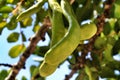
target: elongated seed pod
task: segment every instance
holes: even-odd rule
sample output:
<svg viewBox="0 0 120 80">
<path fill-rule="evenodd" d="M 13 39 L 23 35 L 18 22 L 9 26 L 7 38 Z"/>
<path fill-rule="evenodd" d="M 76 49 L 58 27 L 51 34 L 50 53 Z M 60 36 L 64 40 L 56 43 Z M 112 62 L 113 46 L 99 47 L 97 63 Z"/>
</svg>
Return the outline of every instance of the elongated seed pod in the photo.
<svg viewBox="0 0 120 80">
<path fill-rule="evenodd" d="M 17 20 L 18 21 L 20 21 L 30 16 L 35 13 L 36 13 L 41 9 L 43 5 L 46 1 L 47 0 L 39 0 L 37 3 L 29 8 L 18 15 Z"/>
<path fill-rule="evenodd" d="M 65 33 L 65 29 L 62 17 L 62 13 L 57 10 L 59 8 L 54 8 L 57 6 L 53 7 L 55 5 L 50 3 L 52 2 L 48 3 L 51 5 L 51 8 L 53 12 L 52 19 L 51 18 L 52 22 L 52 34 L 51 47 L 55 45 L 59 40 L 60 42 L 60 39 L 64 37 Z M 45 63 L 45 60 L 41 65 L 39 69 L 40 71 L 40 75 L 44 77 L 49 75 L 53 73 L 57 68 L 58 65 L 51 65 L 47 63 Z M 56 1 L 56 0 L 53 1 L 57 4 L 58 4 Z"/>
<path fill-rule="evenodd" d="M 63 37 L 65 34 L 65 29 L 62 16 L 62 13 L 57 10 L 57 8 L 51 7 L 53 12 L 52 19 L 52 34 L 51 47 L 57 43 L 62 37 L 63 39 Z M 49 4 L 52 6 L 54 6 L 54 4 L 50 4 L 51 2 Z M 57 3 L 55 0 L 54 1 Z"/>
<path fill-rule="evenodd" d="M 40 67 L 39 69 L 40 71 L 39 70 L 40 76 L 45 77 L 50 75 L 51 74 L 57 69 L 58 65 L 51 65 L 44 62 L 43 62 Z"/>
<path fill-rule="evenodd" d="M 79 43 L 80 39 L 79 40 L 80 35 L 79 34 L 80 28 L 78 23 L 74 17 L 73 18 L 73 14 L 72 12 L 69 4 L 63 4 L 63 2 L 61 3 L 63 7 L 63 12 L 65 16 L 69 16 L 67 18 L 69 22 L 69 27 L 68 31 L 62 39 L 49 50 L 48 51 L 45 56 L 44 64 L 43 62 L 39 69 L 40 75 L 44 77 L 49 75 L 53 73 L 50 73 L 43 70 L 44 69 L 48 70 L 51 68 L 48 68 L 45 64 L 45 63 L 51 65 L 51 66 L 48 67 L 52 67 L 52 64 L 54 66 L 58 66 L 60 62 L 61 63 L 63 61 L 72 53 Z M 56 70 L 56 68 L 52 68 L 52 71 Z M 68 8 L 67 10 L 64 6 L 67 6 Z M 77 37 L 77 41 L 76 39 Z M 68 10 L 69 9 L 71 10 Z M 44 68 L 45 67 L 47 68 Z"/>
<path fill-rule="evenodd" d="M 52 48 L 45 54 L 44 61 L 40 67 L 39 69 L 40 75 L 44 77 L 49 75 L 53 73 L 56 69 L 58 65 L 68 57 L 75 49 L 79 43 L 81 39 L 82 40 L 87 39 L 91 37 L 95 34 L 97 29 L 95 25 L 93 24 L 88 24 L 86 27 L 86 25 L 82 27 L 79 26 L 79 23 L 78 23 L 72 10 L 69 3 L 68 4 L 67 0 L 61 0 L 61 6 L 63 11 L 62 11 L 64 15 L 67 19 L 69 23 L 69 26 L 68 31 L 65 35 L 58 43 L 54 44 Z M 90 31 L 91 27 L 93 32 L 91 33 Z"/>
<path fill-rule="evenodd" d="M 61 5 L 63 12 L 63 13 L 66 17 L 69 23 L 69 27 L 68 31 L 62 39 L 55 45 L 46 53 L 44 59 L 45 57 L 45 62 L 49 64 L 53 65 L 57 64 L 56 65 L 60 63 L 66 59 L 75 49 L 79 43 L 80 41 L 80 34 L 79 36 L 80 27 L 75 17 L 74 18 L 74 14 L 71 8 L 69 3 L 67 1 L 63 0 L 61 0 Z"/>
<path fill-rule="evenodd" d="M 96 31 L 97 33 L 97 28 L 95 24 L 93 23 L 89 23 L 91 24 L 85 24 L 80 27 L 81 28 L 79 33 L 80 35 L 80 40 L 85 40 L 90 38 L 95 35 Z"/>
<path fill-rule="evenodd" d="M 57 11 L 62 13 L 62 11 L 61 7 L 57 1 L 55 0 L 48 0 L 48 2 L 50 6 L 52 9 L 53 10 Z"/>
</svg>

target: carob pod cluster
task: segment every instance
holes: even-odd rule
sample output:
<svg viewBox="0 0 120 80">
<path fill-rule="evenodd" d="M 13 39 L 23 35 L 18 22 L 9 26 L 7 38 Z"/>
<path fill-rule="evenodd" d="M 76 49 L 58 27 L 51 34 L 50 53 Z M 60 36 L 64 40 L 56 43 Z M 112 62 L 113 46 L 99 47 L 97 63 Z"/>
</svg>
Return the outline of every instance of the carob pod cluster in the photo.
<svg viewBox="0 0 120 80">
<path fill-rule="evenodd" d="M 52 19 L 52 28 L 53 26 L 52 33 L 53 33 L 52 36 L 51 48 L 47 51 L 44 57 L 44 60 L 42 64 L 40 65 L 39 70 L 40 75 L 44 77 L 48 76 L 54 72 L 57 68 L 59 64 L 65 60 L 76 48 L 80 42 L 81 40 L 85 40 L 90 38 L 96 33 L 97 29 L 95 24 L 94 23 L 88 24 L 86 24 L 82 26 L 80 26 L 72 9 L 72 8 L 67 0 L 61 0 L 61 5 L 55 0 L 48 0 L 48 3 L 53 12 Z M 42 7 L 45 2 L 44 0 L 40 0 L 40 1 L 28 9 L 23 12 L 17 17 L 17 21 L 20 21 L 27 17 L 28 17 L 37 12 L 38 12 L 39 9 L 42 8 Z M 69 27 L 66 33 L 65 32 L 64 23 L 63 25 L 62 13 L 65 16 L 69 23 Z M 58 32 L 60 33 L 57 33 Z"/>
<path fill-rule="evenodd" d="M 75 17 L 75 15 L 68 1 L 66 0 L 61 0 L 61 8 L 64 16 L 65 16 L 69 23 L 69 27 L 68 30 L 64 36 L 64 37 L 59 40 L 56 44 L 51 47 L 45 55 L 44 60 L 42 64 L 39 69 L 40 73 L 41 76 L 45 77 L 53 73 L 56 69 L 58 65 L 62 62 L 73 52 L 80 42 L 80 40 L 84 40 L 89 38 L 93 36 L 96 33 L 97 29 L 95 25 L 96 24 L 85 25 L 81 27 L 80 26 Z M 90 28 L 92 30 L 92 34 L 90 30 Z M 57 1 L 53 0 L 51 1 L 55 1 L 55 2 Z M 53 8 L 56 9 L 58 8 Z M 60 24 L 59 22 L 58 25 Z"/>
</svg>

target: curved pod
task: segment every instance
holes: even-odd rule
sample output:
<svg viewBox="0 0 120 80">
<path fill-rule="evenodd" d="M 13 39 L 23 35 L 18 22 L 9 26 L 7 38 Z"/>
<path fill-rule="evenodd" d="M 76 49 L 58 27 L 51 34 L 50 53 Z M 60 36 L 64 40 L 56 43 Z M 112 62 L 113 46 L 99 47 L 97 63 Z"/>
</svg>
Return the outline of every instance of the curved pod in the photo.
<svg viewBox="0 0 120 80">
<path fill-rule="evenodd" d="M 51 47 L 57 43 L 58 41 L 62 39 L 65 34 L 65 29 L 62 17 L 62 14 L 61 13 L 57 11 L 53 11 L 52 24 L 52 34 Z"/>
<path fill-rule="evenodd" d="M 40 71 L 39 70 L 40 76 L 45 77 L 51 74 L 57 69 L 58 65 L 51 65 L 44 62 L 43 62 L 40 67 L 39 69 Z"/>
<path fill-rule="evenodd" d="M 41 9 L 43 5 L 46 1 L 47 0 L 39 0 L 37 3 L 29 8 L 18 15 L 17 20 L 18 21 L 20 21 L 30 16 L 35 13 L 36 13 Z"/>
<path fill-rule="evenodd" d="M 78 45 L 80 41 L 80 34 L 79 36 L 80 27 L 75 17 L 74 18 L 74 14 L 72 10 L 71 9 L 70 5 L 67 1 L 63 0 L 61 0 L 61 5 L 63 12 L 64 15 L 67 19 L 69 23 L 69 27 L 68 31 L 62 39 L 48 51 L 45 55 L 45 62 L 52 65 L 56 65 L 60 63 L 66 59 L 75 49 Z"/>
</svg>

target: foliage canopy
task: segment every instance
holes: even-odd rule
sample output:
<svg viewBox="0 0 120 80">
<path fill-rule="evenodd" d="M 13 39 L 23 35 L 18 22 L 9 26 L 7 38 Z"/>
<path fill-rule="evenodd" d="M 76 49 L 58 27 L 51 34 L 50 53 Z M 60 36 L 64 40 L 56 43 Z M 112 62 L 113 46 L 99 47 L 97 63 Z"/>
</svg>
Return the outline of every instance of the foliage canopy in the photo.
<svg viewBox="0 0 120 80">
<path fill-rule="evenodd" d="M 65 61 L 69 62 L 68 68 L 72 70 L 71 71 L 70 75 L 65 75 L 65 80 L 69 80 L 76 72 L 78 75 L 75 80 L 99 80 L 99 77 L 104 78 L 106 78 L 106 80 L 119 80 L 120 78 L 120 61 L 115 59 L 114 56 L 119 56 L 120 50 L 120 1 L 118 0 L 69 0 L 70 4 L 70 8 L 73 9 L 74 14 L 70 14 L 75 16 L 75 20 L 78 22 L 80 26 L 90 25 L 91 22 L 97 26 L 97 32 L 93 30 L 90 26 L 84 29 L 86 30 L 80 33 L 83 36 L 88 36 L 88 32 L 92 34 L 92 36 L 88 39 L 81 40 L 78 45 L 74 50 L 71 55 L 67 56 L 67 57 L 62 63 L 60 62 L 59 66 L 61 66 L 64 62 Z M 67 30 L 71 24 L 69 24 L 69 20 L 65 18 L 67 17 L 63 14 L 59 14 L 60 11 L 62 13 L 61 7 L 62 6 L 57 6 L 62 0 L 0 0 L 0 35 L 2 35 L 4 28 L 6 28 L 11 31 L 17 29 L 15 28 L 20 27 L 20 32 L 14 32 L 10 34 L 6 40 L 8 41 L 8 45 L 10 43 L 18 42 L 16 41 L 21 40 L 22 44 L 19 44 L 12 46 L 8 53 L 11 58 L 15 58 L 19 56 L 24 52 L 26 48 L 24 42 L 28 41 L 22 29 L 27 29 L 27 27 L 32 27 L 32 31 L 36 34 L 36 32 L 38 32 L 41 27 L 40 26 L 45 23 L 44 22 L 45 18 L 49 16 L 51 24 L 49 28 L 46 32 L 51 40 L 47 46 L 42 46 L 36 45 L 34 52 L 30 55 L 36 55 L 42 57 L 44 57 L 47 51 L 62 38 L 64 37 L 65 33 L 69 31 L 70 30 Z M 32 80 L 45 80 L 45 77 L 41 77 L 39 74 L 39 66 L 31 65 L 30 71 L 31 77 Z M 9 75 L 9 71 L 5 70 L 1 70 L 0 73 L 0 80 L 4 80 Z M 56 37 L 53 37 L 54 31 L 52 30 L 53 26 L 60 26 L 63 24 L 64 27 L 60 27 L 57 32 L 55 32 Z M 51 6 L 52 2 L 50 4 L 50 1 L 57 1 L 57 2 L 58 4 L 54 4 L 55 5 Z M 58 12 L 54 12 L 54 7 L 56 8 L 56 5 L 57 7 Z M 51 45 L 53 41 L 52 39 L 58 40 L 52 45 Z M 21 79 L 23 80 L 27 80 L 25 76 Z M 40 66 L 42 63 L 42 61 L 38 61 Z M 119 74 L 116 74 L 115 71 L 119 71 Z M 78 39 L 78 37 L 75 38 L 77 39 L 73 39 L 74 41 Z M 59 16 L 53 15 L 57 13 Z M 66 49 L 68 48 L 67 44 L 66 46 L 65 45 Z M 36 7 L 33 10 L 32 7 Z M 69 46 L 73 48 L 73 45 Z M 62 52 L 64 50 L 58 50 Z M 80 34 L 79 33 L 75 35 L 75 36 Z M 55 57 L 54 55 L 51 59 Z M 72 44 L 72 39 L 71 42 Z"/>
</svg>

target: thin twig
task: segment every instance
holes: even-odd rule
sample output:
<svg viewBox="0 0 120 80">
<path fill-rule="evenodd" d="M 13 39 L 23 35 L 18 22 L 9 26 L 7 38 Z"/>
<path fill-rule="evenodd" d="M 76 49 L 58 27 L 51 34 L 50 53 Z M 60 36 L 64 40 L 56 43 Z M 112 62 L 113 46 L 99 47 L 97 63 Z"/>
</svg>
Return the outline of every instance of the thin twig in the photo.
<svg viewBox="0 0 120 80">
<path fill-rule="evenodd" d="M 46 17 L 44 21 L 42 26 L 41 27 L 35 35 L 36 36 L 34 36 L 30 39 L 30 43 L 26 50 L 24 51 L 19 60 L 17 64 L 12 67 L 12 70 L 5 80 L 15 80 L 15 78 L 21 69 L 22 67 L 23 69 L 23 65 L 24 66 L 27 59 L 33 52 L 34 51 L 37 44 L 40 40 L 44 40 L 45 38 L 44 37 L 46 32 L 49 28 L 51 25 L 50 21 L 48 17 Z"/>
<path fill-rule="evenodd" d="M 10 68 L 14 66 L 15 65 L 4 63 L 0 63 L 0 66 L 10 67 Z M 23 69 L 27 68 L 25 67 L 24 65 Z"/>
</svg>

